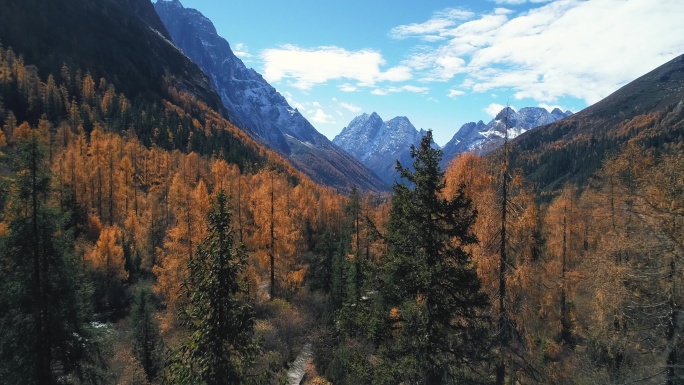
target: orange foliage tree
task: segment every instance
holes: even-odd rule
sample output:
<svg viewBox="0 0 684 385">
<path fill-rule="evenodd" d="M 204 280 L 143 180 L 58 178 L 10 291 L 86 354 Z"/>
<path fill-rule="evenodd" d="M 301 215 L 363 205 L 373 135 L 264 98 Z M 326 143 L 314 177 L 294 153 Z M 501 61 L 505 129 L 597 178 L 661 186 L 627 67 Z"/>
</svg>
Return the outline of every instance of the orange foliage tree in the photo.
<svg viewBox="0 0 684 385">
<path fill-rule="evenodd" d="M 125 281 L 128 277 L 128 273 L 125 269 L 124 251 L 121 244 L 122 236 L 122 230 L 116 226 L 109 226 L 103 228 L 96 243 L 90 251 L 86 253 L 85 259 L 91 268 L 102 273 L 109 279 L 113 281 Z"/>
</svg>

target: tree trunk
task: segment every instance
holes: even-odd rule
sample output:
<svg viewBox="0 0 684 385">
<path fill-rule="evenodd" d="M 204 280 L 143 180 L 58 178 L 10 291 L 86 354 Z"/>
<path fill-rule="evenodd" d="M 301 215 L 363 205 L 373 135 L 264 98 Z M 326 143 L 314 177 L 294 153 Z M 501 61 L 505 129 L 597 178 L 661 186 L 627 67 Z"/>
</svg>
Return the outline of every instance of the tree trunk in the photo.
<svg viewBox="0 0 684 385">
<path fill-rule="evenodd" d="M 47 308 L 48 301 L 46 284 L 47 274 L 47 260 L 43 249 L 45 240 L 41 241 L 41 236 L 38 221 L 38 207 L 39 203 L 38 198 L 38 159 L 37 138 L 33 135 L 31 145 L 31 213 L 33 238 L 35 242 L 33 247 L 34 287 L 34 297 L 37 302 L 33 314 L 36 330 L 38 334 L 37 339 L 38 343 L 36 347 L 36 351 L 38 368 L 37 378 L 39 384 L 51 384 L 51 369 L 50 336 L 47 330 L 49 314 Z"/>
<path fill-rule="evenodd" d="M 506 368 L 505 355 L 509 345 L 509 340 L 510 336 L 507 311 L 505 307 L 507 258 L 506 249 L 506 232 L 508 189 L 507 179 L 508 169 L 508 124 L 507 115 L 505 129 L 504 158 L 502 170 L 502 197 L 501 220 L 501 233 L 499 277 L 499 302 L 498 300 L 499 314 L 498 324 L 499 332 L 499 359 L 496 369 L 496 385 L 502 385 L 505 383 L 505 376 Z"/>
<path fill-rule="evenodd" d="M 561 310 L 561 340 L 569 344 L 571 336 L 569 316 L 567 306 L 566 280 L 567 264 L 567 226 L 566 209 L 564 206 L 563 223 L 562 248 L 561 284 L 560 302 Z"/>
<path fill-rule="evenodd" d="M 274 269 L 275 259 L 275 245 L 274 222 L 274 198 L 273 173 L 270 174 L 271 180 L 270 203 L 271 203 L 270 210 L 270 245 L 269 249 L 270 255 L 270 298 L 273 299 L 275 298 L 275 273 Z"/>
<path fill-rule="evenodd" d="M 667 343 L 668 351 L 666 364 L 667 376 L 667 385 L 673 385 L 681 383 L 677 378 L 676 368 L 678 361 L 678 351 L 677 346 L 678 344 L 679 322 L 678 318 L 679 310 L 675 300 L 676 290 L 676 254 L 673 253 L 670 260 L 670 270 L 668 274 L 669 286 L 668 300 L 669 312 L 669 317 L 667 331 Z"/>
</svg>

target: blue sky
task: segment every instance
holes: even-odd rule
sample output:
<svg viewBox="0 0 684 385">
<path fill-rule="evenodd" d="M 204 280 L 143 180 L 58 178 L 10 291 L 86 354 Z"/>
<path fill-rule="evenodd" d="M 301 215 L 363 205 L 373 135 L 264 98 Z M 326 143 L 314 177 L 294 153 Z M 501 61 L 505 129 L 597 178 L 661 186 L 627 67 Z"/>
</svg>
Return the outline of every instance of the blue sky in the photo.
<svg viewBox="0 0 684 385">
<path fill-rule="evenodd" d="M 314 0 L 266 0 L 240 1 L 180 0 L 185 7 L 197 9 L 209 18 L 245 64 L 260 73 L 322 133 L 332 139 L 358 114 L 376 111 L 385 121 L 397 116 L 407 116 L 417 129 L 432 129 L 437 143 L 444 145 L 464 123 L 479 120 L 488 121 L 507 103 L 517 109 L 528 106 L 557 107 L 577 111 L 605 97 L 621 86 L 684 52 L 684 0 L 500 0 L 482 1 L 354 0 L 336 1 Z"/>
</svg>

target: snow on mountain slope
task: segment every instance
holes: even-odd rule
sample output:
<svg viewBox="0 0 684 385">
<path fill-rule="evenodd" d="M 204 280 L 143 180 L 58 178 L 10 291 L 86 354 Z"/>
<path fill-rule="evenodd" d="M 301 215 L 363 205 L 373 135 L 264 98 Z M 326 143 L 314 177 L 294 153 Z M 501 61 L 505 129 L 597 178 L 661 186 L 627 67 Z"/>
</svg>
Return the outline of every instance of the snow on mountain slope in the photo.
<svg viewBox="0 0 684 385">
<path fill-rule="evenodd" d="M 371 169 L 387 183 L 391 185 L 397 178 L 395 167 L 397 159 L 405 166 L 409 166 L 412 161 L 410 157 L 410 145 L 417 145 L 424 134 L 424 130 L 418 131 L 406 117 L 397 117 L 385 123 L 375 112 L 371 114 L 363 114 L 353 119 L 333 141 Z M 463 152 L 473 151 L 479 153 L 487 153 L 503 143 L 506 124 L 508 119 L 508 137 L 512 139 L 533 128 L 554 122 L 571 115 L 570 111 L 563 112 L 557 108 L 550 112 L 543 108 L 527 107 L 517 112 L 509 107 L 502 110 L 493 120 L 486 124 L 482 121 L 466 123 L 443 148 L 442 166 L 445 167 L 454 157 Z"/>
<path fill-rule="evenodd" d="M 298 168 L 320 183 L 344 190 L 354 185 L 366 190 L 383 190 L 387 188 L 375 175 L 317 131 L 296 109 L 291 107 L 283 96 L 279 93 L 255 71 L 247 67 L 232 51 L 228 42 L 218 34 L 212 22 L 198 11 L 183 7 L 179 0 L 160 0 L 155 3 L 155 8 L 175 44 L 209 76 L 233 122 L 256 138 L 285 156 Z"/>
<path fill-rule="evenodd" d="M 493 150 L 503 143 L 506 129 L 508 125 L 508 138 L 512 139 L 534 128 L 548 124 L 572 115 L 570 111 L 563 112 L 557 108 L 550 112 L 543 108 L 535 107 L 524 107 L 517 112 L 512 108 L 508 107 L 501 110 L 493 120 L 486 124 L 481 121 L 476 123 L 472 122 L 464 124 L 443 148 L 443 165 L 447 164 L 456 156 L 464 152 L 474 152 L 483 154 Z"/>
<path fill-rule="evenodd" d="M 404 166 L 409 166 L 412 162 L 410 155 L 410 146 L 418 144 L 425 131 L 418 131 L 406 117 L 396 117 L 386 122 L 381 119 L 376 112 L 369 115 L 365 113 L 355 118 L 332 141 L 348 152 L 376 173 L 386 184 L 391 184 L 399 177 L 394 168 L 398 159 Z"/>
</svg>

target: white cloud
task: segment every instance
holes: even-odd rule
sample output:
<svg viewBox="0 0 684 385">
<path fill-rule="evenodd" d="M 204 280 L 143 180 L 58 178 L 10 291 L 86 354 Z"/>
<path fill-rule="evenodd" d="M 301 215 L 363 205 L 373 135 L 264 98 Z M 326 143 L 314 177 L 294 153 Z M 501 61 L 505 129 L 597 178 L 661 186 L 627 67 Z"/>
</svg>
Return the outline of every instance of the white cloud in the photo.
<svg viewBox="0 0 684 385">
<path fill-rule="evenodd" d="M 384 96 L 392 93 L 408 92 L 413 93 L 425 94 L 429 91 L 429 87 L 422 87 L 410 85 L 406 85 L 398 87 L 377 88 L 371 91 L 371 94 Z"/>
<path fill-rule="evenodd" d="M 313 106 L 317 108 L 321 108 L 322 107 L 320 103 L 316 101 L 315 100 L 312 104 Z"/>
<path fill-rule="evenodd" d="M 494 2 L 498 4 L 517 5 L 523 4 L 527 3 L 527 0 L 494 0 Z"/>
<path fill-rule="evenodd" d="M 465 20 L 470 18 L 474 16 L 473 12 L 463 9 L 459 8 L 455 8 L 451 7 L 453 8 L 448 8 L 438 11 L 434 13 L 434 17 L 438 18 L 454 20 Z"/>
<path fill-rule="evenodd" d="M 436 66 L 433 73 L 436 80 L 442 81 L 446 81 L 450 79 L 455 75 L 467 71 L 466 62 L 461 58 L 453 56 L 444 56 L 437 58 L 435 62 Z"/>
<path fill-rule="evenodd" d="M 397 37 L 416 37 L 424 41 L 401 65 L 411 68 L 418 79 L 427 82 L 448 80 L 459 74 L 466 74 L 460 87 L 477 92 L 490 92 L 497 89 L 512 89 L 516 99 L 532 98 L 539 103 L 552 104 L 562 97 L 572 97 L 582 99 L 589 104 L 596 102 L 626 83 L 684 52 L 684 6 L 680 0 L 558 0 L 538 5 L 528 11 L 515 13 L 503 8 L 467 19 L 449 19 L 436 15 L 426 22 L 398 27 L 392 30 Z M 500 4 L 540 3 L 544 0 L 496 0 Z"/>
<path fill-rule="evenodd" d="M 358 113 L 362 111 L 363 109 L 360 107 L 351 103 L 341 102 L 338 104 L 345 109 L 349 111 L 354 113 Z"/>
<path fill-rule="evenodd" d="M 404 66 L 397 66 L 390 69 L 384 73 L 380 74 L 379 79 L 377 80 L 382 80 L 394 82 L 399 82 L 408 80 L 412 78 L 411 72 L 411 68 Z"/>
<path fill-rule="evenodd" d="M 430 90 L 428 87 L 421 87 L 409 85 L 404 85 L 406 86 L 396 87 L 391 87 L 390 90 L 397 90 L 395 91 L 391 91 L 394 92 L 400 92 L 404 91 L 414 93 L 426 93 Z"/>
<path fill-rule="evenodd" d="M 247 46 L 243 43 L 237 43 L 234 47 L 233 52 L 235 55 L 241 58 L 249 58 L 253 56 L 248 52 L 248 50 Z"/>
<path fill-rule="evenodd" d="M 445 19 L 432 19 L 424 23 L 419 24 L 415 23 L 407 25 L 403 25 L 393 28 L 390 32 L 390 36 L 396 39 L 403 39 L 412 36 L 431 35 L 438 34 L 441 32 L 454 25 L 454 21 Z M 438 36 L 439 40 L 444 38 Z"/>
<path fill-rule="evenodd" d="M 551 1 L 552 0 L 493 0 L 494 2 L 498 4 L 517 5 L 529 3 L 543 3 Z"/>
<path fill-rule="evenodd" d="M 502 105 L 497 103 L 491 103 L 491 104 L 483 109 L 484 112 L 493 117 L 495 117 L 501 110 L 505 108 L 506 107 Z"/>
<path fill-rule="evenodd" d="M 464 95 L 465 93 L 464 91 L 458 90 L 450 89 L 448 94 L 446 95 L 451 98 L 455 98 L 458 96 Z"/>
<path fill-rule="evenodd" d="M 449 8 L 435 13 L 431 19 L 422 23 L 412 23 L 395 27 L 389 32 L 389 36 L 396 39 L 402 39 L 410 37 L 419 37 L 428 41 L 435 41 L 445 39 L 440 35 L 449 28 L 455 25 L 456 21 L 461 20 L 466 20 L 470 18 L 474 15 L 472 12 L 456 8 Z"/>
<path fill-rule="evenodd" d="M 314 113 L 310 115 L 313 122 L 323 124 L 335 123 L 334 117 L 330 115 L 325 113 L 321 108 L 318 108 Z"/>
<path fill-rule="evenodd" d="M 346 83 L 339 86 L 338 87 L 339 90 L 345 92 L 354 92 L 358 90 L 358 88 L 348 83 Z"/>
<path fill-rule="evenodd" d="M 552 104 L 540 103 L 539 102 L 538 107 L 544 108 L 549 112 L 553 111 L 556 108 L 564 112 L 570 109 L 567 108 L 557 104 Z"/>
<path fill-rule="evenodd" d="M 505 8 L 497 8 L 492 12 L 496 15 L 503 15 L 512 13 L 513 11 L 509 9 Z"/>
<path fill-rule="evenodd" d="M 292 45 L 286 45 L 280 48 L 264 50 L 261 55 L 264 65 L 263 77 L 270 82 L 277 82 L 287 79 L 293 80 L 293 87 L 305 90 L 332 80 L 341 79 L 353 80 L 365 86 L 370 86 L 380 81 L 390 81 L 395 82 L 411 79 L 410 68 L 405 66 L 390 68 L 386 71 L 382 71 L 381 67 L 385 65 L 386 61 L 379 52 L 372 50 L 349 51 L 343 48 L 331 46 L 326 46 L 309 49 L 299 47 Z"/>
</svg>

